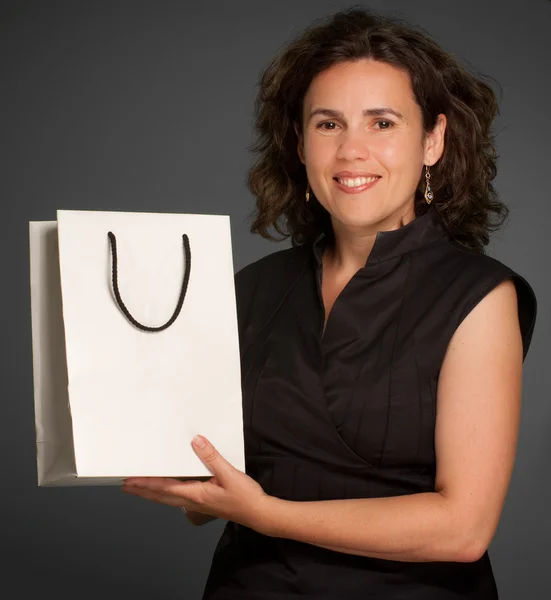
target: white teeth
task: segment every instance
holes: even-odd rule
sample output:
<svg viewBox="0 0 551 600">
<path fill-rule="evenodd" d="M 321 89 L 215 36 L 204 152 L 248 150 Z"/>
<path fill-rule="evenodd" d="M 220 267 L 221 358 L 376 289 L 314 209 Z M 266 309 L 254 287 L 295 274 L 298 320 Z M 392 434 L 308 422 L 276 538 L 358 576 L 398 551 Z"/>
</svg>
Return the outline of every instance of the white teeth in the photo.
<svg viewBox="0 0 551 600">
<path fill-rule="evenodd" d="M 368 177 L 346 178 L 337 178 L 338 182 L 348 187 L 358 187 L 374 181 L 380 177 L 375 176 L 373 177 Z"/>
</svg>

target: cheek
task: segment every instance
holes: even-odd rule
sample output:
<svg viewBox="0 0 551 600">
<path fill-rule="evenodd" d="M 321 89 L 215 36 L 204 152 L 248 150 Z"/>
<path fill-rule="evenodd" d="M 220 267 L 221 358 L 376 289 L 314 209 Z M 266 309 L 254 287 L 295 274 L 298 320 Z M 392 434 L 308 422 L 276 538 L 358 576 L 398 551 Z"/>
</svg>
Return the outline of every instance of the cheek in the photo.
<svg viewBox="0 0 551 600">
<path fill-rule="evenodd" d="M 317 169 L 322 168 L 334 158 L 335 148 L 335 144 L 333 139 L 329 137 L 318 137 L 316 138 L 307 136 L 304 143 L 304 151 L 306 163 L 310 168 Z"/>
<path fill-rule="evenodd" d="M 387 163 L 389 167 L 395 165 L 397 166 L 406 162 L 411 155 L 411 149 L 408 145 L 406 140 L 396 137 L 384 140 L 372 147 L 373 150 L 381 160 Z"/>
<path fill-rule="evenodd" d="M 422 148 L 408 140 L 396 138 L 373 149 L 377 159 L 383 166 L 391 172 L 394 170 L 406 173 L 411 170 L 415 170 L 419 162 L 423 160 Z"/>
</svg>

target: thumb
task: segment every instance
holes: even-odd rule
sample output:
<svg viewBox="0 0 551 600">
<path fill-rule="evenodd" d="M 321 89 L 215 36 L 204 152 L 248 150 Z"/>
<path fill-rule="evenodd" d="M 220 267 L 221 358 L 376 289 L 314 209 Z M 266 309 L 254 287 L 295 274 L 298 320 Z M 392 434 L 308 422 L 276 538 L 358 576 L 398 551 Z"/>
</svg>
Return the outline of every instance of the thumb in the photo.
<svg viewBox="0 0 551 600">
<path fill-rule="evenodd" d="M 233 467 L 225 458 L 221 456 L 212 443 L 202 436 L 197 435 L 193 438 L 192 443 L 194 450 L 198 456 L 216 478 L 221 485 L 223 483 L 224 475 L 228 473 Z"/>
</svg>

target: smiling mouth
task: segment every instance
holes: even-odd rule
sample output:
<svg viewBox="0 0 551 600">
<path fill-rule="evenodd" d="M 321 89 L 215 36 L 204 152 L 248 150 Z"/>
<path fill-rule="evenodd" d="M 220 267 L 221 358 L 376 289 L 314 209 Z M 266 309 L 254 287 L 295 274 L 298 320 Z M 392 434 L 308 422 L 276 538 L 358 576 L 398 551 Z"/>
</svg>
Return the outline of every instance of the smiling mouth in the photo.
<svg viewBox="0 0 551 600">
<path fill-rule="evenodd" d="M 376 181 L 382 177 L 379 176 L 374 176 L 370 177 L 354 177 L 356 178 L 344 177 L 340 178 L 336 177 L 334 179 L 335 181 L 344 186 L 351 189 L 362 188 Z"/>
</svg>

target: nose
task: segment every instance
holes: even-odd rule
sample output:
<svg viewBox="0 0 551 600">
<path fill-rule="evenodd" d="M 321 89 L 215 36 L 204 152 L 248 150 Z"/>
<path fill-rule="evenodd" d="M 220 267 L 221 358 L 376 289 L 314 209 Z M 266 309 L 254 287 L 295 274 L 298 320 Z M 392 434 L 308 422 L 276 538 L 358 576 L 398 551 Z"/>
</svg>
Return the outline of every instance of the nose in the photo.
<svg viewBox="0 0 551 600">
<path fill-rule="evenodd" d="M 347 129 L 339 138 L 339 145 L 337 151 L 337 158 L 346 161 L 350 161 L 369 158 L 369 150 L 368 137 L 365 131 L 354 129 Z"/>
</svg>

